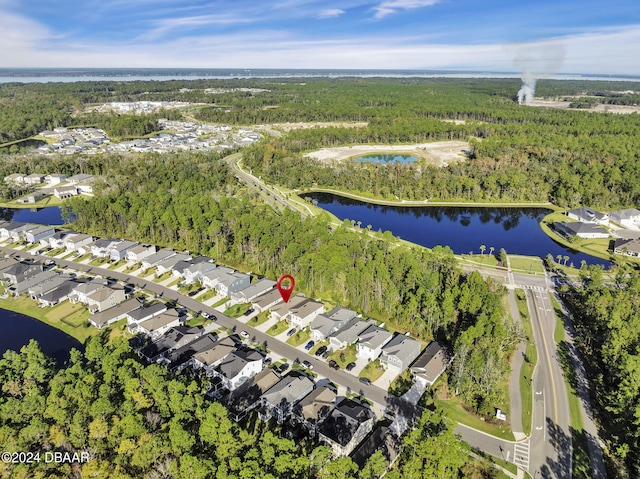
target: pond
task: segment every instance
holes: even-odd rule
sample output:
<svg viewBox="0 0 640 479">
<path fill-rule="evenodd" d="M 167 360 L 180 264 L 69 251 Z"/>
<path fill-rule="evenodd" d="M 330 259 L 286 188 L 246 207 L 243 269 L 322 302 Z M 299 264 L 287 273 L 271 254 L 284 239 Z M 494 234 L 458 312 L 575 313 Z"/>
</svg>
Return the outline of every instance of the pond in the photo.
<svg viewBox="0 0 640 479">
<path fill-rule="evenodd" d="M 69 359 L 70 350 L 74 348 L 83 351 L 84 347 L 79 341 L 63 332 L 36 319 L 16 312 L 0 309 L 0 329 L 2 333 L 0 337 L 0 356 L 8 349 L 18 351 L 32 339 L 37 340 L 43 353 L 50 357 L 54 358 L 59 366 Z"/>
<path fill-rule="evenodd" d="M 550 253 L 554 258 L 558 255 L 570 257 L 567 263 L 579 267 L 583 260 L 590 264 L 600 264 L 606 267 L 610 265 L 608 261 L 566 248 L 553 240 L 543 232 L 539 225 L 540 220 L 551 211 L 543 208 L 455 207 L 427 206 L 423 207 L 382 206 L 350 199 L 326 193 L 310 193 L 303 196 L 317 201 L 318 206 L 327 210 L 342 220 L 347 219 L 361 222 L 361 227 L 365 228 L 371 225 L 372 230 L 390 231 L 396 236 L 426 247 L 433 247 L 437 245 L 449 246 L 456 254 L 481 253 L 480 246 L 485 244 L 487 253 L 492 246 L 495 254 L 503 247 L 508 253 L 544 257 Z"/>
<path fill-rule="evenodd" d="M 418 159 L 417 157 L 409 155 L 395 154 L 376 154 L 374 155 L 370 155 L 354 158 L 354 161 L 363 162 L 367 162 L 377 164 L 400 163 L 415 163 Z"/>
<path fill-rule="evenodd" d="M 0 220 L 4 221 L 27 222 L 39 224 L 60 225 L 66 223 L 62 217 L 62 212 L 60 208 L 56 206 L 57 207 L 33 208 L 0 208 Z"/>
</svg>

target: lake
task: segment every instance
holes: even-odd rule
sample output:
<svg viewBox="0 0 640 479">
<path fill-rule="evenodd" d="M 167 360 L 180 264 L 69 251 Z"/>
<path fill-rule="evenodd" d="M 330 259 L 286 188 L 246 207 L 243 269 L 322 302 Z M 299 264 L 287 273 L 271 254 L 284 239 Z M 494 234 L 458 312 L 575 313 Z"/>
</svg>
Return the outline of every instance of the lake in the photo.
<svg viewBox="0 0 640 479">
<path fill-rule="evenodd" d="M 54 358 L 59 366 L 69 359 L 70 350 L 74 348 L 84 351 L 84 346 L 73 337 L 36 319 L 16 312 L 0 309 L 0 329 L 2 333 L 0 337 L 0 356 L 8 349 L 18 351 L 32 339 L 37 340 L 43 353 L 50 357 Z"/>
<path fill-rule="evenodd" d="M 342 220 L 346 219 L 360 221 L 363 228 L 370 224 L 373 230 L 391 231 L 394 235 L 406 240 L 429 248 L 439 245 L 448 246 L 457 254 L 480 253 L 480 245 L 485 245 L 488 251 L 491 246 L 496 254 L 503 247 L 508 253 L 544 257 L 550 253 L 554 258 L 558 255 L 569 256 L 568 266 L 572 263 L 578 268 L 583 260 L 590 264 L 611 265 L 608 261 L 569 249 L 555 242 L 543 232 L 539 225 L 540 220 L 551 211 L 543 208 L 455 207 L 427 206 L 423 207 L 384 206 L 358 201 L 327 193 L 310 193 L 302 196 L 317 200 L 318 206 L 330 212 Z"/>
<path fill-rule="evenodd" d="M 35 208 L 31 209 L 27 208 L 0 208 L 0 220 L 6 221 L 27 222 L 39 224 L 56 225 L 61 225 L 65 223 L 64 219 L 62 217 L 62 212 L 60 208 L 56 206 L 56 207 Z"/>
<path fill-rule="evenodd" d="M 414 163 L 417 161 L 417 157 L 409 155 L 383 154 L 377 154 L 375 155 L 371 155 L 354 158 L 354 161 L 362 162 L 366 162 L 376 164 L 399 163 Z"/>
</svg>

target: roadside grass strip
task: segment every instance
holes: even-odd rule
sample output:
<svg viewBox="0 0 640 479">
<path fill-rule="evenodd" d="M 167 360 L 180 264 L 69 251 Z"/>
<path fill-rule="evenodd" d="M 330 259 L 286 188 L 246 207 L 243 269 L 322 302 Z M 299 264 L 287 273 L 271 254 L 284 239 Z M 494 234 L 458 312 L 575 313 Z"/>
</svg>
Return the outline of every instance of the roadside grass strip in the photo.
<svg viewBox="0 0 640 479">
<path fill-rule="evenodd" d="M 525 334 L 527 339 L 526 344 L 525 357 L 521 368 L 520 377 L 520 390 L 522 406 L 522 421 L 523 431 L 527 434 L 531 433 L 532 416 L 533 394 L 532 378 L 537 360 L 537 351 L 533 341 L 533 332 L 525 295 L 524 290 L 516 288 L 515 292 L 516 302 Z"/>
</svg>

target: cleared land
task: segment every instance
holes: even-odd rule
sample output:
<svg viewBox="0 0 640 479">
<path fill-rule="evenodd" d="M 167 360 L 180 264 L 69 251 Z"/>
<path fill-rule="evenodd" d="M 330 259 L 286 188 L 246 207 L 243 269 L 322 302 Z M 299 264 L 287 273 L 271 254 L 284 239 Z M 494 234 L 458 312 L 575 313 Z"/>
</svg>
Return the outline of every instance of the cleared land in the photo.
<svg viewBox="0 0 640 479">
<path fill-rule="evenodd" d="M 640 113 L 640 106 L 615 105 L 607 104 L 598 104 L 591 108 L 569 108 L 571 101 L 567 101 L 566 99 L 556 99 L 534 98 L 532 102 L 526 105 L 529 106 L 547 108 L 581 111 L 607 113 L 623 114 Z M 581 98 L 585 98 L 587 96 L 576 96 L 574 97 L 566 97 L 568 98 L 578 100 Z M 598 98 L 596 97 L 588 97 L 591 98 Z"/>
<path fill-rule="evenodd" d="M 466 159 L 470 146 L 468 142 L 458 141 L 445 141 L 439 142 L 406 145 L 361 145 L 327 148 L 309 153 L 305 156 L 323 161 L 342 161 L 356 157 L 374 153 L 384 154 L 385 153 L 404 153 L 427 159 L 436 166 L 447 166 L 448 164 Z"/>
</svg>

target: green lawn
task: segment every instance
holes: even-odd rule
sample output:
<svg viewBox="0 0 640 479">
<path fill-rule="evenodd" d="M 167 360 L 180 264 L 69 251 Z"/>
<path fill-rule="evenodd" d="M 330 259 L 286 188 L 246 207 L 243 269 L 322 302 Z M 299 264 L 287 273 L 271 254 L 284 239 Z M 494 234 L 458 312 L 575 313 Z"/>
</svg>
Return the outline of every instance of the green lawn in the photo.
<svg viewBox="0 0 640 479">
<path fill-rule="evenodd" d="M 392 382 L 389 387 L 388 392 L 396 396 L 401 396 L 407 392 L 411 388 L 413 384 L 412 372 L 408 369 L 401 374 L 396 377 Z"/>
<path fill-rule="evenodd" d="M 46 253 L 44 253 L 48 256 L 56 256 L 65 252 L 66 252 L 66 248 L 56 248 L 58 249 L 54 249 Z"/>
<path fill-rule="evenodd" d="M 297 331 L 296 333 L 286 340 L 286 343 L 296 347 L 308 341 L 310 337 L 310 332 L 308 328 L 303 329 L 305 330 Z"/>
<path fill-rule="evenodd" d="M 212 322 L 210 319 L 207 319 L 200 315 L 198 315 L 186 321 L 185 324 L 189 326 L 197 326 L 206 325 Z"/>
<path fill-rule="evenodd" d="M 469 255 L 468 254 L 460 255 L 464 260 L 475 263 L 478 263 L 489 266 L 497 266 L 498 262 L 497 258 L 492 254 L 488 254 L 488 250 L 483 254 L 479 254 L 481 253 Z"/>
<path fill-rule="evenodd" d="M 108 267 L 110 269 L 116 269 L 122 266 L 126 263 L 126 260 L 122 259 L 124 260 L 120 260 L 115 263 L 110 264 Z"/>
<path fill-rule="evenodd" d="M 502 426 L 494 425 L 485 421 L 465 410 L 461 402 L 455 398 L 449 399 L 435 399 L 436 404 L 450 420 L 461 423 L 479 430 L 491 435 L 510 441 L 514 441 L 515 439 L 510 429 L 507 425 Z"/>
<path fill-rule="evenodd" d="M 123 270 L 123 273 L 127 273 L 127 274 L 132 272 L 135 271 L 141 267 L 141 265 L 140 263 L 136 263 L 136 264 L 129 266 Z"/>
<path fill-rule="evenodd" d="M 233 318 L 237 318 L 241 316 L 250 308 L 251 304 L 249 303 L 239 303 L 232 306 L 223 313 Z"/>
<path fill-rule="evenodd" d="M 230 297 L 229 298 L 228 296 L 221 299 L 215 303 L 210 307 L 215 308 L 222 305 L 228 301 L 229 301 Z M 204 301 L 200 298 L 198 298 L 199 301 Z"/>
<path fill-rule="evenodd" d="M 554 341 L 559 345 L 564 339 L 565 331 L 563 322 L 561 318 L 563 317 L 563 313 L 561 308 L 559 304 L 554 295 L 550 294 L 549 295 L 557 319 L 556 324 L 554 331 Z"/>
<path fill-rule="evenodd" d="M 335 353 L 330 354 L 327 360 L 334 360 L 339 365 L 341 369 L 345 369 L 346 366 L 351 362 L 356 362 L 356 349 L 355 345 L 350 345 L 345 348 L 334 352 Z"/>
<path fill-rule="evenodd" d="M 266 332 L 268 334 L 272 336 L 276 336 L 287 330 L 288 326 L 288 325 L 286 321 L 279 321 L 279 322 L 269 328 Z"/>
<path fill-rule="evenodd" d="M 166 286 L 169 287 L 170 287 L 178 285 L 182 280 L 182 278 L 178 278 L 172 282 L 171 283 Z"/>
<path fill-rule="evenodd" d="M 216 291 L 211 289 L 207 289 L 206 291 L 199 296 L 198 295 L 198 300 L 203 302 L 216 296 Z"/>
<path fill-rule="evenodd" d="M 524 290 L 520 289 L 515 289 L 516 302 L 527 341 L 525 353 L 525 361 L 523 362 L 520 374 L 520 390 L 522 405 L 522 420 L 523 432 L 529 434 L 531 430 L 533 393 L 532 390 L 532 377 L 537 361 L 537 351 L 533 341 L 533 332 Z"/>
<path fill-rule="evenodd" d="M 81 256 L 75 259 L 74 260 L 74 261 L 79 262 L 81 262 L 91 257 L 91 254 L 89 253 L 86 254 Z"/>
<path fill-rule="evenodd" d="M 544 267 L 541 259 L 537 257 L 531 257 L 516 255 L 509 255 L 509 262 L 511 269 L 515 270 L 524 271 L 530 273 L 544 273 Z"/>
<path fill-rule="evenodd" d="M 369 362 L 362 370 L 359 375 L 360 378 L 368 378 L 372 382 L 373 382 L 380 378 L 384 372 L 384 369 L 380 363 L 379 359 Z"/>
<path fill-rule="evenodd" d="M 0 308 L 18 312 L 33 317 L 61 330 L 83 343 L 90 337 L 99 334 L 99 330 L 90 326 L 87 320 L 89 314 L 84 305 L 80 303 L 73 305 L 67 301 L 64 302 L 51 308 L 40 308 L 37 302 L 24 295 L 14 299 L 9 298 L 5 299 L 0 299 Z"/>
<path fill-rule="evenodd" d="M 89 262 L 89 264 L 95 266 L 99 266 L 103 265 L 108 262 L 108 259 L 104 257 L 99 257 Z"/>
<path fill-rule="evenodd" d="M 323 346 L 327 346 L 327 348 L 329 344 L 329 340 L 327 339 L 315 344 L 313 348 L 309 351 L 309 354 L 314 355 L 319 348 Z"/>
<path fill-rule="evenodd" d="M 267 321 L 269 317 L 269 311 L 262 311 L 264 312 L 260 313 L 252 318 L 246 324 L 252 327 L 255 327 Z"/>
<path fill-rule="evenodd" d="M 155 267 L 153 267 L 140 272 L 142 273 L 138 276 L 140 277 L 144 277 L 142 278 L 148 277 L 153 274 L 155 273 Z"/>
<path fill-rule="evenodd" d="M 77 252 L 73 251 L 68 254 L 62 257 L 61 259 L 66 260 L 71 260 L 71 257 L 75 255 L 76 253 Z"/>
<path fill-rule="evenodd" d="M 153 282 L 158 283 L 159 283 L 168 279 L 171 277 L 172 273 L 171 271 L 168 271 L 158 277 L 154 277 L 152 280 Z"/>
</svg>

